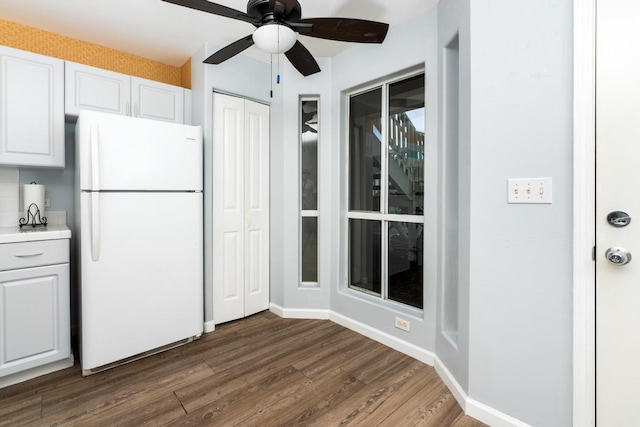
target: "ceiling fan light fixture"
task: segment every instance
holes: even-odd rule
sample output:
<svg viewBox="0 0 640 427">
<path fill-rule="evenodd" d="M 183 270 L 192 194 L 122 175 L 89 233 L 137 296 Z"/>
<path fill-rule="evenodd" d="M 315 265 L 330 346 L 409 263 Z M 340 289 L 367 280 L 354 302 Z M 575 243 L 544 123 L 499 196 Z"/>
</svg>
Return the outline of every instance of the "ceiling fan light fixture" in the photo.
<svg viewBox="0 0 640 427">
<path fill-rule="evenodd" d="M 278 24 L 269 24 L 261 26 L 254 31 L 253 38 L 254 43 L 262 50 L 272 54 L 279 54 L 289 51 L 295 44 L 297 40 L 296 33 L 290 28 L 284 25 Z"/>
</svg>

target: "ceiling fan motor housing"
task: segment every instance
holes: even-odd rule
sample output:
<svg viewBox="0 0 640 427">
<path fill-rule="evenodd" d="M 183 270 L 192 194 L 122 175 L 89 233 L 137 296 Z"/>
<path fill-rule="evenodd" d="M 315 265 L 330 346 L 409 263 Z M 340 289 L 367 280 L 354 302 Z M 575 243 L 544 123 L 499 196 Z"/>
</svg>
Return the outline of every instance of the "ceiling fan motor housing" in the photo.
<svg viewBox="0 0 640 427">
<path fill-rule="evenodd" d="M 276 19 L 273 12 L 269 7 L 270 1 L 268 0 L 249 0 L 247 6 L 247 14 L 265 23 Z M 288 15 L 282 16 L 282 19 L 292 22 L 296 22 L 301 19 L 301 5 L 297 0 Z"/>
</svg>

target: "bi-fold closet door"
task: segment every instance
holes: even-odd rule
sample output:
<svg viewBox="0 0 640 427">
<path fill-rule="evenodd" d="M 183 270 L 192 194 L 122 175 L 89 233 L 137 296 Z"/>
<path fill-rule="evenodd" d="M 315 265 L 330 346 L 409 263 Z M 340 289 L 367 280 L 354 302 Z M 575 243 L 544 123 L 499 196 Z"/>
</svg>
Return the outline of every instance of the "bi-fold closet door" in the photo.
<svg viewBox="0 0 640 427">
<path fill-rule="evenodd" d="M 269 308 L 269 106 L 238 97 L 217 93 L 213 94 L 213 199 L 212 203 L 213 235 L 213 315 L 215 324 L 222 323 L 251 315 Z"/>
</svg>

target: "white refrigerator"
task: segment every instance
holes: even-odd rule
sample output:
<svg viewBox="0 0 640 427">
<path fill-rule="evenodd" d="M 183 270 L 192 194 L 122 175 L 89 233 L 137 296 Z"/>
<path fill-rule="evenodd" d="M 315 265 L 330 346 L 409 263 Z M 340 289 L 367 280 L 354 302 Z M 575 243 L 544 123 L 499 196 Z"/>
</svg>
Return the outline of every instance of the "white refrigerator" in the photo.
<svg viewBox="0 0 640 427">
<path fill-rule="evenodd" d="M 80 306 L 80 356 L 83 376 L 191 341 L 203 333 L 203 198 L 202 131 L 200 127 L 190 126 L 89 111 L 82 111 L 76 125 L 76 231 L 78 239 Z"/>
</svg>

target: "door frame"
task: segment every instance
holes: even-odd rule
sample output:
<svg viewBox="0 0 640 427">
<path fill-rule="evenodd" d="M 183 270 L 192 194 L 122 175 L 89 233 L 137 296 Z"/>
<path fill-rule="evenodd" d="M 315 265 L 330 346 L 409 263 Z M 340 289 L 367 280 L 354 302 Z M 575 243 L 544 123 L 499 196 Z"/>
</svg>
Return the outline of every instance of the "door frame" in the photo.
<svg viewBox="0 0 640 427">
<path fill-rule="evenodd" d="M 595 158 L 596 145 L 595 134 L 596 119 L 595 115 L 596 53 L 596 0 L 573 0 L 574 18 L 573 87 L 574 91 L 573 110 L 573 305 L 573 425 L 588 426 L 595 426 L 596 396 L 595 343 L 595 287 L 596 283 L 595 264 L 592 257 L 595 246 L 595 181 L 596 177 Z"/>
</svg>

